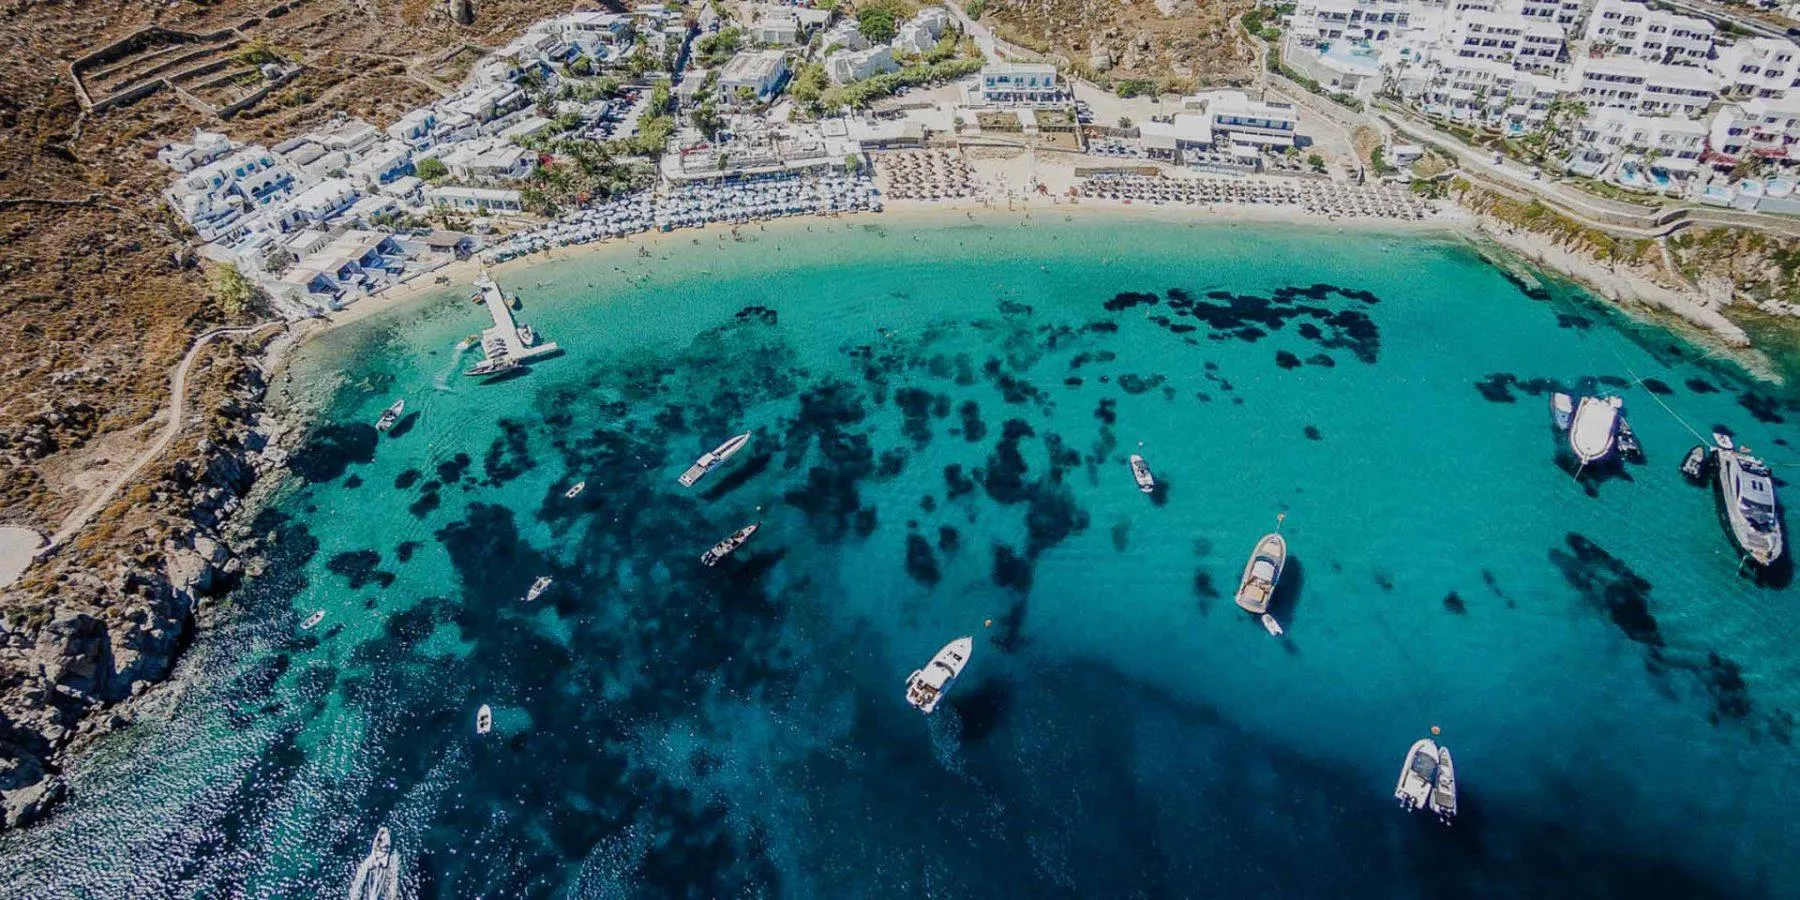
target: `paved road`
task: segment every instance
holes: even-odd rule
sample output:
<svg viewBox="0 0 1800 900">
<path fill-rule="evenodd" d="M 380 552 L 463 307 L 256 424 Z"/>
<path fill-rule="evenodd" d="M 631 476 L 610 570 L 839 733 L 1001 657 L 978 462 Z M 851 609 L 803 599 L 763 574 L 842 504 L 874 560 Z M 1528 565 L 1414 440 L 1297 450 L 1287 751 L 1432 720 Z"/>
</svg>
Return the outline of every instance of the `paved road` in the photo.
<svg viewBox="0 0 1800 900">
<path fill-rule="evenodd" d="M 1758 19 L 1736 13 L 1714 3 L 1698 2 L 1694 0 L 1663 0 L 1669 5 L 1680 11 L 1705 18 L 1724 21 L 1760 36 L 1780 38 L 1786 38 L 1785 30 Z"/>
<path fill-rule="evenodd" d="M 180 434 L 184 427 L 187 377 L 193 363 L 207 344 L 222 336 L 251 334 L 273 327 L 284 327 L 285 323 L 271 322 L 257 325 L 216 328 L 199 335 L 174 370 L 171 379 L 171 405 L 169 419 L 154 442 L 139 454 L 137 459 L 106 487 L 69 515 L 49 541 L 38 553 L 39 558 L 49 555 L 78 533 L 115 498 L 119 491 L 135 479 L 146 466 L 162 454 Z"/>
</svg>

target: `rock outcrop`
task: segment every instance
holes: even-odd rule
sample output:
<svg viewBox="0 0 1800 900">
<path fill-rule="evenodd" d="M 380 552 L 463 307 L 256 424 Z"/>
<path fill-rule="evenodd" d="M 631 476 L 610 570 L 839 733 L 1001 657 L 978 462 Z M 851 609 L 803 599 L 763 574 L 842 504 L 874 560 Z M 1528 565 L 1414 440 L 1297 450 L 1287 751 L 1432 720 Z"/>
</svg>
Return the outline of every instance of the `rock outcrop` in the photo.
<svg viewBox="0 0 1800 900">
<path fill-rule="evenodd" d="M 196 614 L 208 599 L 233 585 L 244 568 L 221 534 L 260 470 L 276 457 L 260 425 L 264 380 L 259 366 L 239 348 L 227 347 L 208 364 L 208 390 L 197 402 L 210 412 L 198 434 L 180 444 L 154 474 L 135 487 L 89 531 L 105 530 L 85 542 L 82 535 L 31 570 L 0 598 L 0 822 L 12 828 L 37 819 L 66 792 L 59 772 L 61 757 L 84 737 L 125 723 L 117 707 L 167 677 L 193 635 Z"/>
</svg>

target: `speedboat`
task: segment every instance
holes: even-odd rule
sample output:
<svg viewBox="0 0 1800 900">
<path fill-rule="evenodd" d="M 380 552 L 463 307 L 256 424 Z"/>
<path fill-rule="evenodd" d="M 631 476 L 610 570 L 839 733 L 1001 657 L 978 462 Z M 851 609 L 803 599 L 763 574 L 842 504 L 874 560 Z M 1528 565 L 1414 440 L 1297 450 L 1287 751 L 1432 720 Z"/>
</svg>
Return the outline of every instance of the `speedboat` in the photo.
<svg viewBox="0 0 1800 900">
<path fill-rule="evenodd" d="M 1447 747 L 1439 745 L 1437 752 L 1437 766 L 1433 789 L 1428 800 L 1429 807 L 1446 826 L 1452 823 L 1457 811 L 1457 788 L 1451 754 Z"/>
<path fill-rule="evenodd" d="M 480 342 L 480 335 L 472 334 L 467 336 L 456 344 L 454 350 L 459 353 L 465 351 Z"/>
<path fill-rule="evenodd" d="M 1618 421 L 1617 446 L 1620 453 L 1625 459 L 1636 462 L 1642 460 L 1642 449 L 1641 444 L 1625 418 L 1621 417 Z"/>
<path fill-rule="evenodd" d="M 579 496 L 585 489 L 586 485 L 586 481 L 580 481 L 569 488 L 564 495 L 566 499 L 573 499 Z"/>
<path fill-rule="evenodd" d="M 476 720 L 476 729 L 478 734 L 488 734 L 492 727 L 492 712 L 489 705 L 484 704 L 479 707 Z"/>
<path fill-rule="evenodd" d="M 553 582 L 552 578 L 548 576 L 540 576 L 533 583 L 528 590 L 524 598 L 527 602 L 536 600 L 548 589 Z"/>
<path fill-rule="evenodd" d="M 404 399 L 400 399 L 385 410 L 378 419 L 375 428 L 382 433 L 392 428 L 399 419 L 403 413 L 405 405 Z"/>
<path fill-rule="evenodd" d="M 906 697 L 908 702 L 923 713 L 928 715 L 933 712 L 945 693 L 949 690 L 966 665 L 973 646 L 972 636 L 963 636 L 944 646 L 924 668 L 915 671 L 908 677 Z"/>
<path fill-rule="evenodd" d="M 1687 479 L 1696 483 L 1702 481 L 1705 475 L 1709 458 L 1708 449 L 1703 445 L 1696 445 L 1688 453 L 1681 463 L 1680 470 Z"/>
<path fill-rule="evenodd" d="M 1569 433 L 1570 446 L 1580 464 L 1585 466 L 1607 458 L 1614 449 L 1621 402 L 1617 397 L 1583 397 L 1578 404 Z"/>
<path fill-rule="evenodd" d="M 398 897 L 399 855 L 391 849 L 391 836 L 389 830 L 384 827 L 378 830 L 370 853 L 358 866 L 348 893 L 349 900 L 393 900 Z"/>
<path fill-rule="evenodd" d="M 1262 537 L 1257 544 L 1244 569 L 1236 596 L 1236 602 L 1244 610 L 1260 617 L 1266 615 L 1276 587 L 1284 567 L 1287 554 L 1285 539 L 1276 531 Z"/>
<path fill-rule="evenodd" d="M 1155 483 L 1152 474 L 1144 460 L 1140 455 L 1132 454 L 1129 458 L 1130 469 L 1140 491 L 1146 493 L 1154 492 Z"/>
<path fill-rule="evenodd" d="M 327 613 L 323 610 L 318 610 L 311 614 L 302 623 L 300 627 L 304 630 L 309 630 L 313 628 L 321 622 Z"/>
<path fill-rule="evenodd" d="M 710 567 L 743 545 L 756 531 L 760 526 L 760 522 L 748 525 L 716 544 L 702 555 L 701 562 L 705 565 Z"/>
<path fill-rule="evenodd" d="M 1437 780 L 1439 749 L 1433 740 L 1426 738 L 1417 741 L 1411 746 L 1403 763 L 1395 793 L 1395 797 L 1403 808 L 1410 811 L 1429 807 Z"/>
<path fill-rule="evenodd" d="M 751 433 L 744 433 L 730 439 L 698 458 L 695 463 L 679 477 L 679 483 L 685 487 L 690 487 L 709 471 L 721 464 L 742 449 L 751 437 Z"/>
<path fill-rule="evenodd" d="M 1777 512 L 1777 502 L 1770 470 L 1762 460 L 1750 455 L 1747 447 L 1731 449 L 1722 446 L 1717 450 L 1718 470 L 1717 483 L 1734 541 L 1753 563 L 1766 568 L 1783 554 L 1784 536 Z"/>
<path fill-rule="evenodd" d="M 517 361 L 506 357 L 499 357 L 486 359 L 465 371 L 464 375 L 474 377 L 488 376 L 502 374 L 519 368 L 521 364 Z"/>
<path fill-rule="evenodd" d="M 1567 431 L 1573 420 L 1575 411 L 1572 398 L 1567 393 L 1557 392 L 1551 396 L 1551 407 L 1556 428 L 1560 431 Z"/>
<path fill-rule="evenodd" d="M 537 337 L 534 331 L 529 324 L 521 324 L 516 330 L 519 340 L 524 346 L 529 347 L 536 343 Z"/>
</svg>

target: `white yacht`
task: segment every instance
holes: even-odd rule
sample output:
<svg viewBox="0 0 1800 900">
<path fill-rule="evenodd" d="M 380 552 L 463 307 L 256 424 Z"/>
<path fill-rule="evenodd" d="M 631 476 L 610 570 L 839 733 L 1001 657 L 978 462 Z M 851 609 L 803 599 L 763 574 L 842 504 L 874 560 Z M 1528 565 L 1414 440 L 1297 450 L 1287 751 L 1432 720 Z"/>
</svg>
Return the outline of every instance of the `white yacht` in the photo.
<svg viewBox="0 0 1800 900">
<path fill-rule="evenodd" d="M 306 618 L 301 624 L 302 630 L 310 630 L 316 626 L 322 621 L 326 614 L 325 610 L 317 610 Z"/>
<path fill-rule="evenodd" d="M 760 522 L 748 525 L 716 544 L 702 555 L 701 562 L 705 565 L 710 567 L 715 565 L 720 560 L 740 547 L 753 535 L 760 526 Z"/>
<path fill-rule="evenodd" d="M 1140 491 L 1146 493 L 1153 493 L 1155 486 L 1154 479 L 1150 470 L 1142 457 L 1133 453 L 1129 458 L 1129 464 L 1134 479 Z"/>
<path fill-rule="evenodd" d="M 490 732 L 492 727 L 492 712 L 489 705 L 484 704 L 479 707 L 476 722 L 476 729 L 478 734 L 484 735 Z"/>
<path fill-rule="evenodd" d="M 1261 537 L 1245 566 L 1235 598 L 1240 607 L 1253 615 L 1273 619 L 1267 615 L 1273 595 L 1285 565 L 1287 550 L 1285 539 L 1276 531 Z M 1275 626 L 1270 633 L 1279 633 L 1279 626 Z"/>
<path fill-rule="evenodd" d="M 1582 397 L 1577 407 L 1569 433 L 1570 446 L 1581 466 L 1586 466 L 1605 459 L 1613 453 L 1622 401 L 1615 397 Z"/>
<path fill-rule="evenodd" d="M 548 576 L 541 576 L 536 579 L 528 590 L 524 598 L 527 602 L 536 600 L 550 587 L 553 582 L 552 578 Z"/>
<path fill-rule="evenodd" d="M 405 406 L 405 399 L 400 399 L 385 410 L 378 419 L 375 427 L 378 431 L 385 432 L 392 428 L 403 414 Z"/>
<path fill-rule="evenodd" d="M 1556 392 L 1551 396 L 1551 405 L 1555 426 L 1560 431 L 1568 431 L 1574 416 L 1574 402 L 1568 393 Z"/>
<path fill-rule="evenodd" d="M 925 667 L 912 673 L 908 678 L 906 698 L 909 703 L 926 715 L 932 713 L 944 695 L 951 687 L 966 665 L 973 648 L 972 636 L 963 636 L 944 646 Z"/>
<path fill-rule="evenodd" d="M 1433 787 L 1428 800 L 1429 807 L 1446 826 L 1452 823 L 1457 811 L 1457 790 L 1452 759 L 1448 748 L 1440 745 L 1437 750 L 1437 767 Z"/>
<path fill-rule="evenodd" d="M 1748 448 L 1729 449 L 1722 445 L 1716 452 L 1718 468 L 1717 484 L 1735 542 L 1754 564 L 1765 567 L 1775 562 L 1784 552 L 1784 536 L 1777 512 L 1777 504 L 1770 470 L 1762 460 L 1749 455 Z"/>
<path fill-rule="evenodd" d="M 399 896 L 399 855 L 391 849 L 391 836 L 389 830 L 384 827 L 379 829 L 373 843 L 371 852 L 358 866 L 348 893 L 349 900 L 393 900 Z"/>
<path fill-rule="evenodd" d="M 744 433 L 730 439 L 698 458 L 695 463 L 679 477 L 679 483 L 685 487 L 690 487 L 709 471 L 721 464 L 742 449 L 751 437 L 751 433 Z"/>
<path fill-rule="evenodd" d="M 1406 810 L 1413 810 L 1430 807 L 1432 793 L 1437 784 L 1439 749 L 1435 742 L 1428 737 L 1414 743 L 1409 750 L 1403 763 L 1395 793 L 1395 797 Z"/>
<path fill-rule="evenodd" d="M 586 481 L 580 481 L 569 488 L 564 495 L 566 499 L 574 499 L 580 495 L 585 489 L 586 485 Z"/>
</svg>

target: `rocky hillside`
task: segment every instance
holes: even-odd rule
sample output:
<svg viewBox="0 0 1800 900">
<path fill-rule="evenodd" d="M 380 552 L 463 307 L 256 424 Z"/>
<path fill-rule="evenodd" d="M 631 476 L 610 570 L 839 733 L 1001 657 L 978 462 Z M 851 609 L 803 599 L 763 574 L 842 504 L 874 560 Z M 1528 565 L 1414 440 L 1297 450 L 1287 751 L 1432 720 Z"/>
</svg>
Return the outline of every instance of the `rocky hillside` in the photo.
<svg viewBox="0 0 1800 900">
<path fill-rule="evenodd" d="M 1076 74 L 1130 93 L 1151 85 L 1166 91 L 1248 80 L 1254 69 L 1254 55 L 1232 23 L 1254 4 L 1249 0 L 980 0 L 966 0 L 964 7 L 980 12 L 983 21 L 1003 39 L 1035 52 L 1062 57 Z"/>
<path fill-rule="evenodd" d="M 0 253 L 0 276 L 9 314 L 0 318 L 0 349 L 9 363 L 8 389 L 0 397 L 0 524 L 26 525 L 47 533 L 146 443 L 167 400 L 168 372 L 200 331 L 233 318 L 255 319 L 256 310 L 229 311 L 210 292 L 176 222 L 158 196 L 171 174 L 153 160 L 157 148 L 201 125 L 246 140 L 277 140 L 340 111 L 384 122 L 431 97 L 461 72 L 434 60 L 466 43 L 499 46 L 530 21 L 571 9 L 568 0 L 455 0 L 473 21 L 458 25 L 444 0 L 221 0 L 188 2 L 0 0 Z M 166 675 L 179 649 L 192 636 L 197 606 L 235 577 L 239 566 L 218 532 L 257 466 L 262 374 L 242 346 L 219 344 L 190 377 L 189 431 L 75 541 L 0 594 L 0 800 L 6 826 L 29 819 L 56 793 L 59 755 L 79 736 L 114 721 L 108 709 Z M 70 70 L 72 60 L 151 25 L 198 34 L 236 26 L 246 39 L 221 48 L 230 66 L 243 54 L 266 52 L 301 67 L 298 76 L 224 123 L 165 90 L 97 114 L 84 111 Z M 103 87 L 132 83 L 134 65 L 153 71 L 160 61 L 150 53 L 95 73 Z"/>
</svg>

